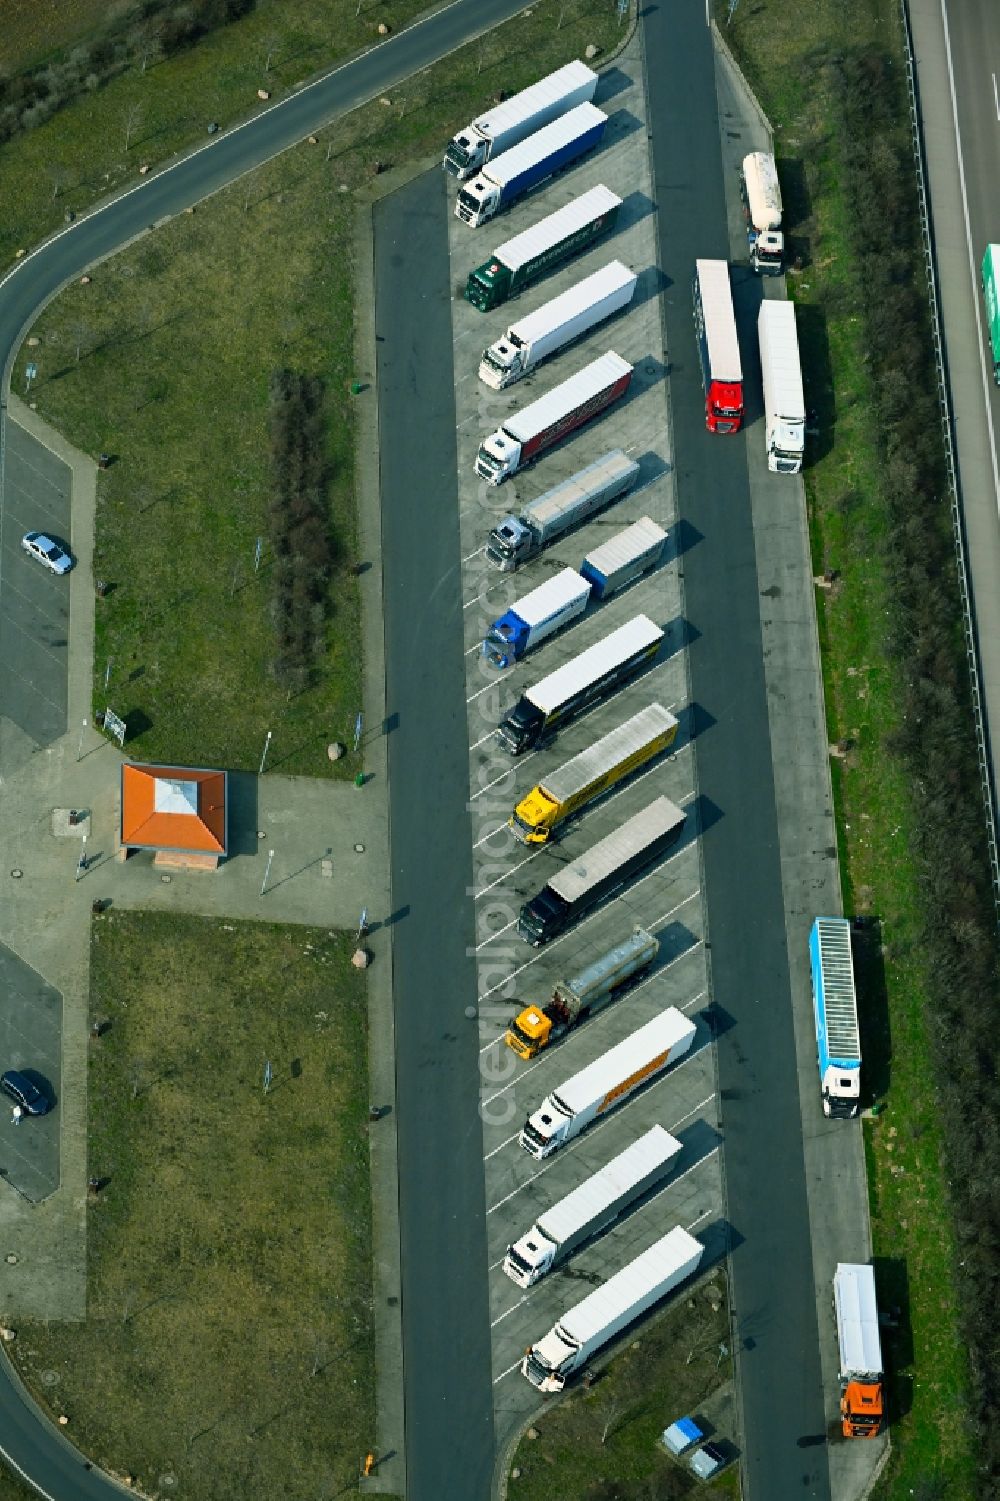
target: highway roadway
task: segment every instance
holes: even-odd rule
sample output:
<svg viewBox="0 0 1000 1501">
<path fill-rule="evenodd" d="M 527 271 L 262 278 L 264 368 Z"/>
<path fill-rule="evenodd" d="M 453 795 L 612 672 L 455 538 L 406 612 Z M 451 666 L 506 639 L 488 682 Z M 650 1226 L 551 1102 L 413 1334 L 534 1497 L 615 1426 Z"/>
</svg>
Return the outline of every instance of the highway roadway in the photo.
<svg viewBox="0 0 1000 1501">
<path fill-rule="evenodd" d="M 1000 201 L 996 190 L 1000 172 L 1000 11 L 992 0 L 910 0 L 937 271 L 955 438 L 959 494 L 965 538 L 994 811 L 996 815 L 1000 773 L 1000 524 L 997 435 L 1000 430 L 1000 394 L 990 378 L 987 328 L 979 269 L 987 243 L 1000 243 Z"/>
</svg>

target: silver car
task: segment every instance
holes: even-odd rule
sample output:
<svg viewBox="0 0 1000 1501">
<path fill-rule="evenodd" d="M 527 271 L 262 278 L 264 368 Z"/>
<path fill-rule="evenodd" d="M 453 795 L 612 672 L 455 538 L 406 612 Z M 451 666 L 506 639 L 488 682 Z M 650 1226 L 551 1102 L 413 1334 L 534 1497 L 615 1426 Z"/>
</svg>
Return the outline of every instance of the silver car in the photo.
<svg viewBox="0 0 1000 1501">
<path fill-rule="evenodd" d="M 21 545 L 24 551 L 57 575 L 62 575 L 68 572 L 72 566 L 72 557 L 61 546 L 46 535 L 39 532 L 29 532 L 22 537 Z"/>
</svg>

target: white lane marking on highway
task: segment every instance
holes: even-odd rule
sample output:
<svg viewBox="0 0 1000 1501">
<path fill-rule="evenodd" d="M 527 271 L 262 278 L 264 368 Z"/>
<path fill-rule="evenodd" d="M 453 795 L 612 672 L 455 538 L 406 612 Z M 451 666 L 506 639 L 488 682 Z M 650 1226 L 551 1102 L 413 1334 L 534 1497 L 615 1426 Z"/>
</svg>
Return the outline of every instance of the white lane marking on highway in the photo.
<svg viewBox="0 0 1000 1501">
<path fill-rule="evenodd" d="M 521 1363 L 520 1358 L 515 1364 L 508 1368 L 497 1377 L 492 1383 L 494 1386 L 511 1374 L 515 1371 L 519 1370 Z"/>
<path fill-rule="evenodd" d="M 964 163 L 961 142 L 946 0 L 941 0 L 941 10 L 953 116 L 953 124 L 959 167 L 959 173 L 972 293 L 972 300 L 980 349 L 984 348 L 976 258 L 973 252 Z M 998 466 L 997 449 L 991 409 L 990 382 L 985 362 L 980 359 L 987 427 L 989 435 L 997 510 L 1000 514 L 1000 470 Z"/>
<path fill-rule="evenodd" d="M 480 548 L 462 558 L 461 561 L 464 564 L 470 561 L 474 558 L 484 554 L 486 550 L 485 546 L 481 546 Z"/>
<path fill-rule="evenodd" d="M 527 1302 L 527 1298 L 522 1296 L 513 1306 L 491 1323 L 491 1328 L 494 1328 L 507 1317 L 521 1307 Z"/>
<path fill-rule="evenodd" d="M 464 653 L 465 657 L 468 657 L 481 651 L 481 643 L 476 643 Z"/>
<path fill-rule="evenodd" d="M 610 911 L 620 902 L 628 903 L 634 892 L 647 881 L 664 871 L 666 867 L 690 852 L 693 846 L 687 845 L 675 855 L 629 885 L 613 900 L 600 907 L 546 946 L 550 950 L 570 936 L 577 935 L 593 920 L 604 913 Z M 476 951 L 493 941 L 493 937 L 498 937 L 505 929 L 501 929 L 489 939 L 484 942 Z M 679 905 L 684 905 L 693 898 L 689 897 Z M 697 896 L 700 887 L 692 894 Z M 507 927 L 515 925 L 511 922 Z"/>
<path fill-rule="evenodd" d="M 486 947 L 505 932 L 516 925 L 517 919 L 515 918 L 506 924 L 477 946 L 475 952 L 478 953 L 482 948 Z"/>
<path fill-rule="evenodd" d="M 993 72 L 992 77 L 994 97 L 996 113 L 998 121 L 1000 121 L 1000 93 L 998 93 L 997 76 Z"/>
<path fill-rule="evenodd" d="M 470 704 L 485 693 L 495 688 L 499 685 L 500 679 L 498 676 L 494 681 L 487 682 L 487 684 L 467 698 L 467 705 Z"/>
<path fill-rule="evenodd" d="M 463 605 L 463 612 L 474 605 L 480 602 L 478 595 Z"/>
<path fill-rule="evenodd" d="M 541 850 L 537 849 L 513 866 L 500 877 L 474 894 L 474 900 L 477 900 L 500 884 L 540 854 Z"/>
<path fill-rule="evenodd" d="M 485 1155 L 484 1161 L 488 1161 L 495 1155 L 496 1155 L 512 1142 L 518 1140 L 519 1132 L 508 1138 L 497 1147 Z"/>
<path fill-rule="evenodd" d="M 495 827 L 489 831 L 476 842 L 473 847 L 474 850 L 478 849 L 488 841 L 494 835 L 509 826 L 505 823 Z"/>
<path fill-rule="evenodd" d="M 566 1147 L 552 1156 L 564 1161 L 580 1148 L 582 1141 L 593 1142 L 614 1117 L 606 1118 L 569 1143 Z M 487 1216 L 502 1207 L 518 1194 L 521 1188 L 527 1186 L 548 1171 L 554 1164 L 551 1158 L 546 1160 L 546 1165 L 541 1167 L 514 1190 L 487 1210 Z M 685 1122 L 700 1111 L 716 1097 L 713 1092 L 675 1121 L 664 1128 L 672 1134 Z M 668 1072 L 653 1084 L 647 1093 L 651 1094 L 673 1075 Z M 501 1145 L 507 1145 L 516 1138 L 510 1138 Z"/>
<path fill-rule="evenodd" d="M 495 736 L 496 731 L 492 730 L 478 740 L 470 748 L 470 752 L 477 749 Z"/>
</svg>

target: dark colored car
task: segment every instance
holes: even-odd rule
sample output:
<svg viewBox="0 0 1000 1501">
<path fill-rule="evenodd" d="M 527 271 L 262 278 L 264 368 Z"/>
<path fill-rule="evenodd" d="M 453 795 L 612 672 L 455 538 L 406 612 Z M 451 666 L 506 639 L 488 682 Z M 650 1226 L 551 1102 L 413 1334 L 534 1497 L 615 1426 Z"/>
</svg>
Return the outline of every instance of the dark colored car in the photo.
<svg viewBox="0 0 1000 1501">
<path fill-rule="evenodd" d="M 28 1077 L 16 1070 L 9 1070 L 0 1075 L 0 1091 L 22 1108 L 25 1113 L 31 1115 L 42 1115 L 48 1112 L 50 1103 L 48 1099 Z"/>
</svg>

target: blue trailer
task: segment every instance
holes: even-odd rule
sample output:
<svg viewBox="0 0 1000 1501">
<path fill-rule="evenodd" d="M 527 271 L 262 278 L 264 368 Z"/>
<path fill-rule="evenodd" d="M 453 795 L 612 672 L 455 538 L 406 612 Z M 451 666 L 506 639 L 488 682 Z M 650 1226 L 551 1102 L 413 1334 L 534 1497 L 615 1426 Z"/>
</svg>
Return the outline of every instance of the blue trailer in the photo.
<svg viewBox="0 0 1000 1501">
<path fill-rule="evenodd" d="M 482 655 L 493 666 L 502 669 L 521 659 L 529 650 L 584 613 L 591 593 L 591 585 L 572 568 L 566 568 L 520 600 L 491 626 L 482 644 Z"/>
<path fill-rule="evenodd" d="M 535 133 L 525 141 L 496 157 L 471 181 L 465 184 L 458 194 L 455 214 L 472 227 L 481 225 L 510 203 L 598 145 L 603 137 L 608 117 L 591 103 L 583 103 Z"/>
<path fill-rule="evenodd" d="M 809 948 L 818 1061 L 824 1115 L 838 1118 L 853 1118 L 858 1113 L 860 1093 L 861 1053 L 849 923 L 845 918 L 817 917 L 812 926 Z"/>
</svg>

